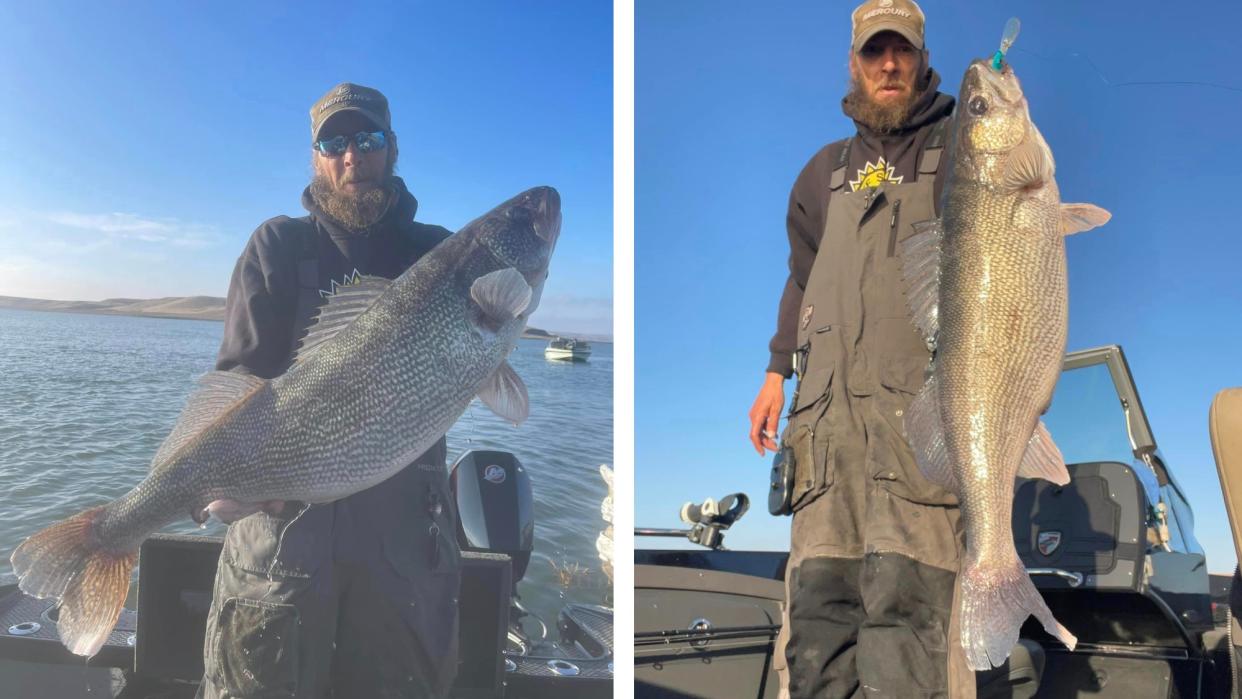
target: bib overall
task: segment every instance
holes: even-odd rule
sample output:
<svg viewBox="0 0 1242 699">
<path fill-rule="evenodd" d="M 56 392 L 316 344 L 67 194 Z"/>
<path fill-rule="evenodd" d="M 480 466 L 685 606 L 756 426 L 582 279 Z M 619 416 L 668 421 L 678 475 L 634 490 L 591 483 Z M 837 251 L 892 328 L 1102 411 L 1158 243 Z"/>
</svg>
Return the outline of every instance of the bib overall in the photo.
<svg viewBox="0 0 1242 699">
<path fill-rule="evenodd" d="M 845 185 L 848 143 L 829 182 L 832 187 L 821 241 L 803 297 L 797 328 L 799 382 L 783 439 L 796 455 L 791 551 L 786 575 L 787 595 L 786 621 L 776 649 L 788 666 L 782 682 L 790 697 L 950 697 L 974 696 L 974 679 L 963 663 L 950 630 L 958 556 L 964 547 L 963 529 L 955 496 L 921 476 L 905 434 L 903 414 L 923 383 L 930 352 L 911 322 L 904 295 L 898 253 L 900 242 L 913 234 L 913 223 L 935 217 L 933 183 L 944 140 L 930 138 L 919 162 L 919 179 L 904 184 L 888 180 L 852 193 Z"/>
</svg>

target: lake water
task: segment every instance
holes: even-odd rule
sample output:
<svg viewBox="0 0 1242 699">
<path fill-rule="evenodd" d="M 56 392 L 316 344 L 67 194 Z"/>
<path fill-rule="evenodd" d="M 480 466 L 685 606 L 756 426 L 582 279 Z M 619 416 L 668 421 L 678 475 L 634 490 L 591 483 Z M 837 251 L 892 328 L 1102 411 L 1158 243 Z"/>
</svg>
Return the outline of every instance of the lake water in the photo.
<svg viewBox="0 0 1242 699">
<path fill-rule="evenodd" d="M 22 540 L 47 525 L 122 495 L 145 477 L 151 459 L 176 420 L 198 377 L 212 368 L 224 325 L 220 322 L 38 312 L 0 309 L 0 516 L 0 576 L 11 582 L 10 553 Z M 587 363 L 550 362 L 543 358 L 544 340 L 521 340 L 510 362 L 529 388 L 531 417 L 519 428 L 506 424 L 476 400 L 448 434 L 449 464 L 468 449 L 495 449 L 513 452 L 526 468 L 533 482 L 536 519 L 535 553 L 518 591 L 524 603 L 554 629 L 557 611 L 566 600 L 611 605 L 611 588 L 601 569 L 594 542 L 604 526 L 599 505 L 608 492 L 598 467 L 612 461 L 612 344 L 598 343 Z M 169 526 L 165 532 L 222 535 L 225 527 L 214 521 L 200 530 L 187 515 L 185 521 Z"/>
</svg>

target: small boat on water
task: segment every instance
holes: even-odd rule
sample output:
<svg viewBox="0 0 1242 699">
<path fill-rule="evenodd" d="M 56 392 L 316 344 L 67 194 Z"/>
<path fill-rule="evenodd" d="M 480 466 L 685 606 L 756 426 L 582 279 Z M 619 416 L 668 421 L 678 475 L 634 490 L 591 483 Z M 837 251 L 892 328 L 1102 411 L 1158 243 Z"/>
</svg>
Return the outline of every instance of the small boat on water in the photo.
<svg viewBox="0 0 1242 699">
<path fill-rule="evenodd" d="M 545 351 L 545 358 L 551 360 L 580 361 L 586 361 L 591 352 L 591 347 L 586 340 L 571 338 L 565 338 L 558 336 L 550 341 Z"/>
</svg>

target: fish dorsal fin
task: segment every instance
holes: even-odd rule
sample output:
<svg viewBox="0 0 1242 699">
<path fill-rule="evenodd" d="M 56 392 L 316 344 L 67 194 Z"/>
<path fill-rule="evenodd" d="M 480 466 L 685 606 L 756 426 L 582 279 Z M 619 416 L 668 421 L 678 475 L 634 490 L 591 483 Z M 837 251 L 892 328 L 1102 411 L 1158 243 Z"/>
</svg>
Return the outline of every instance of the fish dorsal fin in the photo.
<svg viewBox="0 0 1242 699">
<path fill-rule="evenodd" d="M 1025 478 L 1040 478 L 1061 485 L 1069 484 L 1070 478 L 1063 457 L 1043 422 L 1039 421 L 1025 451 L 1017 471 L 1017 476 Z"/>
<path fill-rule="evenodd" d="M 934 374 L 929 378 L 920 392 L 911 403 L 905 414 L 905 428 L 918 465 L 922 473 L 930 482 L 952 491 L 957 492 L 957 480 L 953 473 L 944 438 L 944 431 L 939 410 L 938 383 Z"/>
<path fill-rule="evenodd" d="M 308 334 L 302 339 L 294 358 L 295 363 L 303 361 L 312 354 L 317 347 L 330 340 L 342 329 L 351 323 L 391 287 L 392 281 L 381 277 L 371 276 L 361 276 L 356 283 L 339 287 L 328 298 L 327 303 L 320 307 L 317 315 L 310 325 Z"/>
<path fill-rule="evenodd" d="M 483 275 L 474 281 L 470 290 L 471 297 L 479 306 L 485 316 L 492 319 L 504 322 L 516 317 L 528 307 L 532 296 L 532 289 L 520 272 L 514 268 L 506 268 Z"/>
<path fill-rule="evenodd" d="M 1107 223 L 1111 218 L 1111 213 L 1097 206 L 1086 203 L 1062 203 L 1060 210 L 1060 227 L 1062 234 L 1066 236 L 1089 230 Z"/>
<path fill-rule="evenodd" d="M 1002 177 L 1002 184 L 1007 189 L 1013 190 L 1037 188 L 1052 180 L 1054 172 L 1054 166 L 1048 150 L 1042 143 L 1029 139 L 1013 149 L 1006 160 Z"/>
<path fill-rule="evenodd" d="M 915 325 L 923 334 L 930 346 L 938 331 L 939 274 L 941 241 L 943 236 L 942 222 L 938 219 L 913 223 L 916 233 L 900 243 L 900 259 L 907 301 Z"/>
<path fill-rule="evenodd" d="M 478 396 L 494 413 L 515 425 L 521 424 L 529 416 L 529 401 L 527 389 L 521 379 L 507 362 L 502 362 L 498 368 L 479 388 Z"/>
<path fill-rule="evenodd" d="M 189 398 L 175 426 L 160 447 L 152 461 L 152 467 L 165 462 L 222 415 L 266 385 L 268 381 L 249 374 L 229 371 L 215 371 L 205 374 L 199 381 L 199 387 Z"/>
</svg>

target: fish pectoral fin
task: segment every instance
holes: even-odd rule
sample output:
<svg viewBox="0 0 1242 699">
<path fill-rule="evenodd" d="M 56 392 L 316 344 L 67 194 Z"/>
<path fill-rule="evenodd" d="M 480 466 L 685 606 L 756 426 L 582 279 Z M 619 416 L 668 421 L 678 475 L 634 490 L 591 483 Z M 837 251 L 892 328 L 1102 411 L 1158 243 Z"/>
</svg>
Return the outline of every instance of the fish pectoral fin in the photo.
<svg viewBox="0 0 1242 699">
<path fill-rule="evenodd" d="M 939 273 L 941 241 L 943 237 L 942 220 L 934 219 L 913 223 L 915 234 L 900 243 L 899 255 L 905 292 L 913 323 L 923 334 L 930 346 L 938 332 Z"/>
<path fill-rule="evenodd" d="M 498 368 L 482 385 L 478 392 L 479 398 L 497 415 L 517 425 L 525 421 L 529 414 L 529 401 L 527 389 L 520 378 L 508 363 L 504 362 Z"/>
<path fill-rule="evenodd" d="M 1069 484 L 1070 478 L 1063 457 L 1043 422 L 1039 421 L 1025 451 L 1017 471 L 1017 476 L 1025 478 L 1040 478 L 1061 485 Z"/>
<path fill-rule="evenodd" d="M 931 482 L 954 492 L 958 490 L 957 480 L 953 473 L 944 438 L 944 432 L 939 411 L 938 382 L 933 374 L 905 412 L 905 424 L 907 435 L 919 467 L 924 476 Z"/>
<path fill-rule="evenodd" d="M 470 293 L 473 300 L 478 304 L 484 315 L 490 318 L 505 321 L 515 318 L 529 306 L 533 291 L 523 275 L 516 268 L 505 268 L 484 275 L 475 280 L 471 286 Z"/>
<path fill-rule="evenodd" d="M 199 379 L 199 388 L 189 398 L 173 429 L 161 445 L 152 461 L 153 468 L 169 459 L 221 416 L 268 385 L 268 381 L 246 373 L 227 371 L 211 371 Z"/>
<path fill-rule="evenodd" d="M 1089 230 L 1107 223 L 1111 218 L 1111 213 L 1106 210 L 1094 205 L 1086 203 L 1062 203 L 1060 209 L 1060 231 L 1066 236 Z"/>
<path fill-rule="evenodd" d="M 1002 180 L 1003 187 L 1014 190 L 1037 188 L 1052 180 L 1054 166 L 1050 154 L 1044 145 L 1034 140 L 1027 140 L 1012 150 L 1005 164 Z"/>
</svg>

